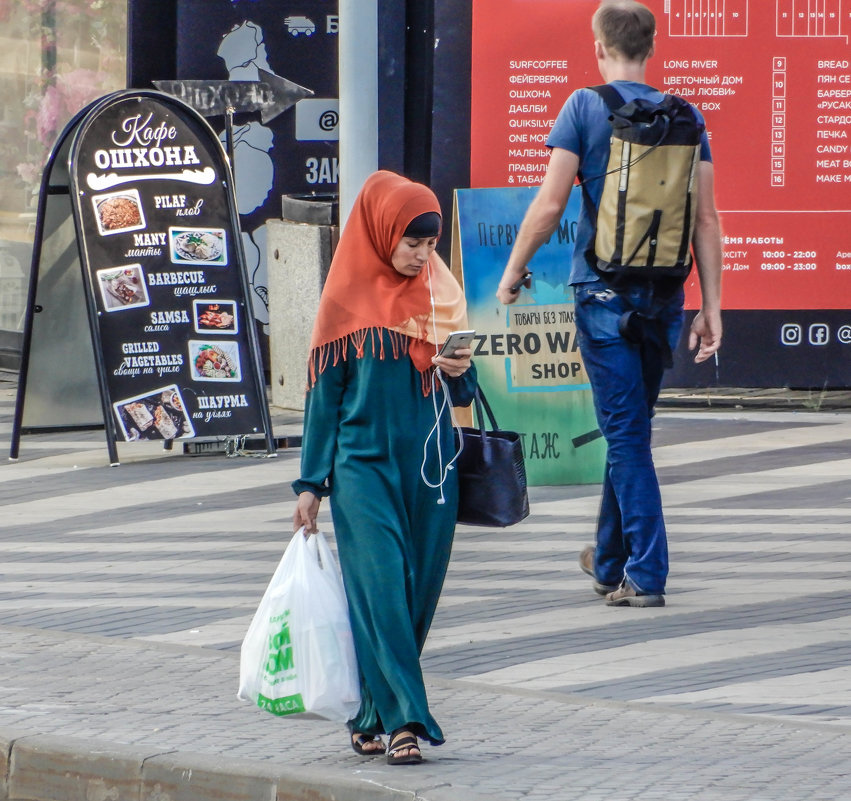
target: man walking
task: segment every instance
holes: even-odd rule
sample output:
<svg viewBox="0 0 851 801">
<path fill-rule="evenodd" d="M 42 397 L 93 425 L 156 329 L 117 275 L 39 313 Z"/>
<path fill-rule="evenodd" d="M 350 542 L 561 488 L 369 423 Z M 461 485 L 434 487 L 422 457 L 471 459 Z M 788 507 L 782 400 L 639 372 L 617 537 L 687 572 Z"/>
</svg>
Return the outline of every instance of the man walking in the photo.
<svg viewBox="0 0 851 801">
<path fill-rule="evenodd" d="M 608 446 L 595 546 L 589 546 L 580 555 L 580 567 L 593 578 L 593 588 L 612 606 L 664 607 L 668 565 L 667 539 L 658 482 L 651 454 L 651 421 L 663 374 L 682 329 L 684 297 L 681 280 L 626 277 L 613 282 L 595 269 L 594 249 L 598 215 L 612 136 L 609 108 L 600 94 L 586 87 L 573 93 L 562 108 L 547 141 L 551 154 L 546 176 L 524 219 L 496 295 L 503 304 L 514 303 L 529 260 L 557 227 L 578 173 L 584 180 L 586 199 L 579 216 L 570 280 L 575 292 L 576 323 L 581 353 L 592 387 L 598 423 Z M 627 103 L 639 99 L 660 103 L 665 96 L 645 83 L 646 65 L 654 51 L 655 19 L 649 8 L 634 0 L 603 0 L 592 19 L 595 53 L 601 77 Z M 708 140 L 703 132 L 696 174 L 696 207 L 691 244 L 701 289 L 701 307 L 690 328 L 689 347 L 697 350 L 695 362 L 707 360 L 719 350 L 722 335 L 720 297 L 722 258 L 720 227 L 714 199 L 714 174 Z"/>
</svg>

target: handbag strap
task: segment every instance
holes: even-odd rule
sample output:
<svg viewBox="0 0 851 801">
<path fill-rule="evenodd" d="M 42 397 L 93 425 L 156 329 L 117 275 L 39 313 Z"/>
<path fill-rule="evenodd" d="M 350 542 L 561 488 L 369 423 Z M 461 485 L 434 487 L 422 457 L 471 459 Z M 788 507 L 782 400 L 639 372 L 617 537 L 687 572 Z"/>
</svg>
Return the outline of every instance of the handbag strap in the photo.
<svg viewBox="0 0 851 801">
<path fill-rule="evenodd" d="M 477 384 L 476 392 L 474 399 L 476 411 L 480 431 L 484 437 L 485 431 L 485 415 L 483 412 L 483 408 L 491 425 L 493 430 L 500 430 L 491 407 L 480 385 Z"/>
</svg>

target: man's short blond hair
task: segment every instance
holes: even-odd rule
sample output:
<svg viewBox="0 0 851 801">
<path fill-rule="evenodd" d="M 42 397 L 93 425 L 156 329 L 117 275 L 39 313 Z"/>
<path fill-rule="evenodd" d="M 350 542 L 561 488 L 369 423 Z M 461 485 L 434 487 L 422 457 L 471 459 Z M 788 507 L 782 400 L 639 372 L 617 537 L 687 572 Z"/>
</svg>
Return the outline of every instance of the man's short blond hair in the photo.
<svg viewBox="0 0 851 801">
<path fill-rule="evenodd" d="M 592 19 L 592 29 L 596 38 L 607 48 L 626 60 L 640 62 L 645 60 L 650 55 L 656 30 L 655 16 L 646 6 L 635 0 L 603 0 Z"/>
</svg>

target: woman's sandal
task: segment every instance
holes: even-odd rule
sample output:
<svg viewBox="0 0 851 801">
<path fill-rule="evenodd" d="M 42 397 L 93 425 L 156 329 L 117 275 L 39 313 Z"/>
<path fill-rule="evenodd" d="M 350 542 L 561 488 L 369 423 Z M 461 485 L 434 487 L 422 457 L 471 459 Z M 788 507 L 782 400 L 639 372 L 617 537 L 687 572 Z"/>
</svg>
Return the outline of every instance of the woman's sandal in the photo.
<svg viewBox="0 0 851 801">
<path fill-rule="evenodd" d="M 389 747 L 387 753 L 387 762 L 391 765 L 416 764 L 421 763 L 423 760 L 419 747 L 417 738 L 410 730 L 402 728 L 395 730 L 391 733 Z M 399 752 L 407 752 L 402 754 Z"/>
<path fill-rule="evenodd" d="M 383 741 L 380 736 L 373 736 L 357 732 L 352 732 L 350 740 L 353 749 L 358 755 L 370 757 L 382 755 L 386 753 L 386 749 Z M 379 748 L 366 748 L 366 746 L 373 743 L 381 744 Z"/>
</svg>

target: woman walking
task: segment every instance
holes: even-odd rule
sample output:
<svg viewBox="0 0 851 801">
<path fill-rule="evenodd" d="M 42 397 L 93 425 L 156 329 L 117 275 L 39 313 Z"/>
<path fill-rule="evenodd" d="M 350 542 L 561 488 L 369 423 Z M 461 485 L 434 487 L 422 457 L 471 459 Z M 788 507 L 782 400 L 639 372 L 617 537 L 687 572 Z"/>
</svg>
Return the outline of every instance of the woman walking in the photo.
<svg viewBox="0 0 851 801">
<path fill-rule="evenodd" d="M 386 753 L 389 764 L 409 764 L 422 761 L 418 738 L 439 746 L 445 739 L 429 710 L 419 659 L 435 611 L 449 559 L 457 512 L 457 478 L 450 465 L 455 452 L 449 405 L 469 405 L 477 386 L 468 348 L 457 352 L 454 359 L 435 355 L 449 332 L 467 327 L 466 306 L 460 286 L 434 250 L 442 226 L 438 201 L 429 188 L 384 170 L 369 177 L 356 200 L 334 256 L 320 302 L 311 342 L 300 479 L 292 485 L 299 496 L 293 526 L 315 532 L 320 499 L 329 496 L 338 552 L 345 583 L 361 678 L 362 706 L 349 726 L 353 750 L 367 757 Z M 387 748 L 379 735 L 390 734 Z"/>
</svg>

